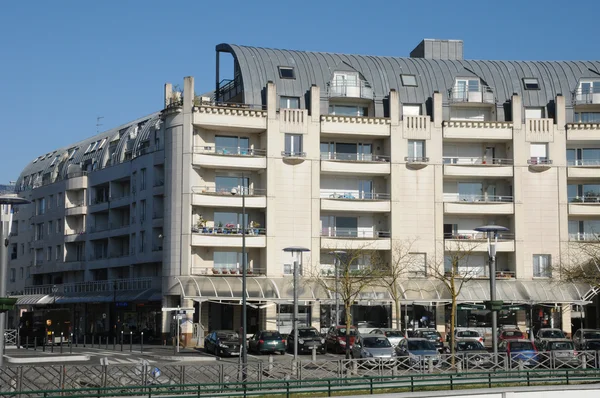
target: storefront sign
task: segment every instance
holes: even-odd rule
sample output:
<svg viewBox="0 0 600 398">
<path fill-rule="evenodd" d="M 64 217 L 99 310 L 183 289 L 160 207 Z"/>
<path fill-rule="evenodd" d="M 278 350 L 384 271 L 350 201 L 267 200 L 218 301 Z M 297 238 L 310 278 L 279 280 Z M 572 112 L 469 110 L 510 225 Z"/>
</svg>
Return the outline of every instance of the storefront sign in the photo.
<svg viewBox="0 0 600 398">
<path fill-rule="evenodd" d="M 484 304 L 458 304 L 457 309 L 460 310 L 485 310 L 486 308 Z"/>
</svg>

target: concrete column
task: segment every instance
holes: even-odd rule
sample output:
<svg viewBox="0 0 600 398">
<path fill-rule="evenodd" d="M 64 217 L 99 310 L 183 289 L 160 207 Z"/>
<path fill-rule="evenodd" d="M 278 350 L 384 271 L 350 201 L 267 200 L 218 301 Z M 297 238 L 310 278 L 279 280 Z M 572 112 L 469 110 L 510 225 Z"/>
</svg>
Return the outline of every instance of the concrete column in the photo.
<svg viewBox="0 0 600 398">
<path fill-rule="evenodd" d="M 400 111 L 400 105 L 398 92 L 394 89 L 390 90 L 389 100 L 390 120 L 392 125 L 398 125 L 400 121 L 401 116 Z"/>
<path fill-rule="evenodd" d="M 570 339 L 572 333 L 572 329 L 571 322 L 572 324 L 571 313 L 571 304 L 563 304 L 561 309 L 562 321 L 561 319 L 563 333 L 564 332 Z M 591 325 L 586 325 L 586 327 L 594 327 Z"/>
<path fill-rule="evenodd" d="M 311 326 L 316 328 L 316 329 L 320 331 L 321 330 L 320 319 L 320 307 L 321 305 L 319 301 L 313 301 L 311 305 Z"/>
<path fill-rule="evenodd" d="M 262 322 L 260 324 L 260 328 L 263 328 L 263 326 L 268 330 L 278 330 L 277 319 L 277 305 L 271 305 L 262 310 L 265 314 L 264 319 L 264 326 Z"/>
<path fill-rule="evenodd" d="M 446 330 L 445 311 L 445 304 L 441 303 L 437 304 L 436 305 L 436 313 L 435 317 L 436 325 L 436 330 L 443 336 L 444 336 L 451 331 Z"/>
<path fill-rule="evenodd" d="M 170 83 L 166 83 L 164 86 L 164 107 L 166 107 L 169 105 L 171 97 L 172 97 L 172 84 Z"/>
<path fill-rule="evenodd" d="M 443 116 L 443 103 L 442 94 L 436 91 L 433 95 L 433 117 L 434 127 L 438 128 L 442 128 Z"/>
<path fill-rule="evenodd" d="M 557 129 L 561 130 L 565 129 L 566 123 L 566 113 L 565 98 L 561 95 L 557 95 L 555 101 L 555 122 Z"/>
<path fill-rule="evenodd" d="M 312 85 L 310 91 L 310 114 L 312 118 L 313 123 L 320 122 L 320 88 L 316 85 Z"/>
<path fill-rule="evenodd" d="M 193 318 L 194 310 L 187 312 L 185 317 L 179 320 L 180 324 L 180 345 L 183 347 L 191 347 L 196 346 L 195 342 L 192 342 L 193 328 Z M 181 303 L 181 308 L 194 308 L 194 301 L 190 299 L 183 299 Z"/>
<path fill-rule="evenodd" d="M 511 102 L 512 106 L 512 112 L 513 128 L 516 129 L 521 129 L 522 121 L 522 104 L 520 96 L 518 94 L 514 94 L 513 93 Z"/>
<path fill-rule="evenodd" d="M 277 99 L 276 86 L 272 81 L 268 81 L 267 86 L 267 93 L 266 97 L 267 105 L 266 103 L 267 109 L 267 115 L 268 119 L 277 119 Z"/>
<path fill-rule="evenodd" d="M 162 340 L 164 344 L 169 336 L 170 332 L 171 318 L 171 314 L 167 312 L 162 312 L 161 319 L 161 328 Z M 169 307 L 171 303 L 170 296 L 162 296 L 162 307 Z"/>
</svg>

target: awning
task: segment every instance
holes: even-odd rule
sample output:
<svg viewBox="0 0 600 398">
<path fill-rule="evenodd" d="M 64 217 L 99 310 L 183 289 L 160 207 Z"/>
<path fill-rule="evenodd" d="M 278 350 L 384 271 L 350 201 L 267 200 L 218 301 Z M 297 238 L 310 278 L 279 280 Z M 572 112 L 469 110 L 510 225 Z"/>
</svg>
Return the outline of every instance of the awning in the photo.
<svg viewBox="0 0 600 398">
<path fill-rule="evenodd" d="M 42 294 L 38 294 L 34 295 L 12 296 L 18 299 L 15 305 L 19 306 L 20 305 L 30 305 L 43 304 L 47 304 L 52 302 L 52 297 L 48 295 Z"/>
<path fill-rule="evenodd" d="M 551 280 L 537 280 L 533 281 L 521 281 L 519 282 L 530 298 L 530 302 L 537 303 L 563 303 L 588 304 L 595 294 L 595 290 L 589 284 L 563 283 Z"/>
<path fill-rule="evenodd" d="M 120 302 L 126 302 L 141 301 L 145 302 L 150 301 L 160 301 L 162 297 L 157 289 L 147 289 L 142 291 L 117 291 L 116 296 L 112 291 L 78 293 L 70 295 L 62 295 L 56 297 L 56 303 L 59 304 L 87 303 L 106 303 L 115 301 Z M 52 296 L 48 296 L 52 299 Z"/>
</svg>

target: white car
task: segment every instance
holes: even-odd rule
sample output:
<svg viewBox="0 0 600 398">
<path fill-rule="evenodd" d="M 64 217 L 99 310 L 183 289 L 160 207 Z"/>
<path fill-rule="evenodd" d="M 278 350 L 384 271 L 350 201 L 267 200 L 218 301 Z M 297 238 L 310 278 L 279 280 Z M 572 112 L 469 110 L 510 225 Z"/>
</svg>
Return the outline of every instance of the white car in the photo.
<svg viewBox="0 0 600 398">
<path fill-rule="evenodd" d="M 456 341 L 475 341 L 484 344 L 485 339 L 484 338 L 478 331 L 472 330 L 456 330 L 455 333 L 455 337 L 454 335 Z"/>
<path fill-rule="evenodd" d="M 392 346 L 395 347 L 405 338 L 403 333 L 401 331 L 391 328 L 378 328 L 380 329 L 375 329 L 370 332 L 370 334 L 372 334 L 385 335 L 389 341 Z"/>
</svg>

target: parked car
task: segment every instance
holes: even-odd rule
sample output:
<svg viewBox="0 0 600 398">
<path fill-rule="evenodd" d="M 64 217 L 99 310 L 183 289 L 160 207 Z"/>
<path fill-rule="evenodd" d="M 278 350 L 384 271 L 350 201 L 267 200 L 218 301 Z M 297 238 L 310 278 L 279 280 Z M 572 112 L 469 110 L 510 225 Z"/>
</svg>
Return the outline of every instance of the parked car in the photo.
<svg viewBox="0 0 600 398">
<path fill-rule="evenodd" d="M 316 328 L 310 327 L 303 327 L 298 329 L 298 352 L 301 353 L 312 352 L 314 346 L 318 353 L 326 353 L 325 338 L 322 337 Z M 293 352 L 294 348 L 294 330 L 292 330 L 286 339 L 287 343 L 287 348 L 288 352 Z"/>
<path fill-rule="evenodd" d="M 499 333 L 498 339 L 499 345 L 501 341 L 512 340 L 522 340 L 526 339 L 524 333 L 517 329 L 507 329 L 509 330 L 504 330 Z"/>
<path fill-rule="evenodd" d="M 401 331 L 390 328 L 378 328 L 380 329 L 375 329 L 370 332 L 370 334 L 376 334 L 385 335 L 389 341 L 392 346 L 396 347 L 403 338 L 404 340 L 404 335 Z"/>
<path fill-rule="evenodd" d="M 367 334 L 365 335 L 359 335 L 356 340 L 351 352 L 352 358 L 371 358 L 379 360 L 393 361 L 395 359 L 396 355 L 395 349 L 385 335 L 381 334 Z"/>
<path fill-rule="evenodd" d="M 369 334 L 370 332 L 378 327 L 378 325 L 372 322 L 366 321 L 360 321 L 362 322 L 358 322 L 356 328 L 357 326 L 358 333 L 363 334 Z"/>
<path fill-rule="evenodd" d="M 336 326 L 331 326 L 326 336 L 326 349 L 331 350 L 337 353 L 341 353 L 345 352 L 346 348 L 346 327 L 343 325 Z M 353 326 L 348 330 L 349 334 L 348 338 L 349 340 L 350 348 L 351 350 L 357 335 L 357 328 Z"/>
<path fill-rule="evenodd" d="M 600 340 L 600 330 L 596 329 L 579 329 L 574 333 L 573 338 L 574 345 L 576 350 L 584 350 L 588 341 L 595 340 Z"/>
<path fill-rule="evenodd" d="M 239 355 L 241 345 L 239 335 L 237 332 L 230 330 L 219 330 L 209 333 L 204 340 L 204 348 L 205 352 L 213 354 L 217 356 L 228 356 Z"/>
<path fill-rule="evenodd" d="M 511 367 L 517 367 L 521 360 L 524 366 L 534 366 L 538 363 L 537 359 L 538 353 L 534 343 L 529 340 L 523 339 L 508 339 L 500 342 L 498 348 L 498 352 L 505 352 L 511 361 Z"/>
<path fill-rule="evenodd" d="M 566 366 L 578 366 L 581 362 L 575 350 L 574 344 L 571 340 L 565 339 L 551 339 L 553 340 L 546 341 L 544 345 L 544 351 L 553 359 L 555 367 Z"/>
<path fill-rule="evenodd" d="M 479 332 L 475 330 L 455 330 L 454 337 L 451 334 L 449 339 L 448 344 L 454 344 L 454 342 L 465 341 L 474 341 L 483 344 L 485 340 L 483 336 Z"/>
<path fill-rule="evenodd" d="M 434 344 L 438 351 L 442 351 L 444 347 L 443 340 L 441 334 L 437 330 L 433 329 L 418 329 L 416 336 L 418 338 L 424 338 L 430 341 Z"/>
<path fill-rule="evenodd" d="M 273 353 L 278 352 L 283 355 L 285 354 L 285 346 L 286 342 L 278 331 L 268 330 L 260 331 L 253 335 L 249 341 L 249 351 L 259 353 L 257 354 L 268 353 Z"/>
<path fill-rule="evenodd" d="M 407 366 L 413 366 L 421 363 L 423 366 L 427 364 L 430 357 L 435 365 L 439 364 L 440 360 L 440 356 L 436 346 L 429 340 L 424 338 L 408 338 L 402 340 L 396 348 L 397 357 L 401 364 Z"/>
<path fill-rule="evenodd" d="M 552 341 L 559 340 L 563 340 L 567 338 L 564 333 L 561 329 L 553 328 L 543 328 L 539 329 L 535 336 L 535 342 L 537 349 L 544 350 L 547 342 Z"/>
<path fill-rule="evenodd" d="M 582 350 L 591 351 L 600 351 L 600 340 L 587 340 L 585 344 L 583 346 Z"/>
<path fill-rule="evenodd" d="M 465 363 L 470 367 L 485 367 L 494 365 L 494 360 L 491 354 L 486 349 L 481 342 L 474 340 L 457 340 L 455 344 L 455 352 L 463 363 L 463 367 Z"/>
</svg>

